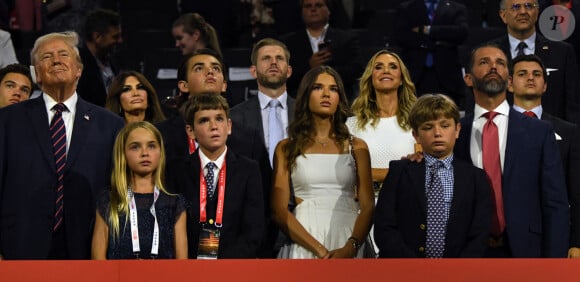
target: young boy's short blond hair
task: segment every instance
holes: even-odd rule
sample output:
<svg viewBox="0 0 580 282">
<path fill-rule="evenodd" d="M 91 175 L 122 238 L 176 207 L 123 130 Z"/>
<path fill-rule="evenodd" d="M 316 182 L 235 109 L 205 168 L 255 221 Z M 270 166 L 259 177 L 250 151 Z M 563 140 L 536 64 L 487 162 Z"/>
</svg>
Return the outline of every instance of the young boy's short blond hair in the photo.
<svg viewBox="0 0 580 282">
<path fill-rule="evenodd" d="M 226 99 L 222 96 L 218 94 L 214 93 L 203 93 L 199 94 L 190 96 L 182 108 L 182 114 L 185 120 L 186 124 L 194 128 L 195 113 L 204 110 L 225 110 L 226 118 L 230 119 L 230 108 L 228 104 Z"/>
<path fill-rule="evenodd" d="M 456 124 L 459 123 L 460 115 L 457 105 L 453 101 L 452 99 L 445 95 L 441 94 L 425 94 L 418 98 L 418 99 L 412 108 L 409 114 L 409 123 L 413 131 L 417 132 L 419 127 L 422 124 L 426 122 L 436 120 L 442 117 L 447 118 L 452 118 Z"/>
</svg>

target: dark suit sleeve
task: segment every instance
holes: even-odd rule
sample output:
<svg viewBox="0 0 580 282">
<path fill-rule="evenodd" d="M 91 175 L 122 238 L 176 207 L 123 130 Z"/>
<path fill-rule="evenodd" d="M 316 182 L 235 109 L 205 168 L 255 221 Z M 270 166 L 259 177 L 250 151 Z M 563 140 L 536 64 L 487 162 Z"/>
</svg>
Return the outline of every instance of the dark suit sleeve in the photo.
<svg viewBox="0 0 580 282">
<path fill-rule="evenodd" d="M 383 258 L 390 257 L 409 258 L 416 257 L 413 251 L 408 248 L 403 240 L 403 236 L 398 229 L 397 205 L 405 203 L 397 203 L 397 194 L 399 189 L 406 189 L 411 187 L 400 187 L 400 181 L 403 171 L 403 167 L 400 161 L 391 161 L 389 165 L 389 171 L 385 179 L 380 193 L 377 202 L 374 219 L 374 239 L 376 244 L 379 249 L 379 257 Z"/>
<path fill-rule="evenodd" d="M 571 131 L 569 143 L 570 143 L 568 158 L 565 162 L 567 162 L 567 172 L 566 172 L 568 188 L 568 195 L 570 204 L 571 222 L 571 247 L 580 247 L 580 130 L 577 126 L 573 126 Z"/>
<path fill-rule="evenodd" d="M 570 217 L 568 200 L 561 160 L 553 132 L 550 127 L 550 130 L 544 130 L 543 136 L 538 136 L 544 139 L 543 145 L 542 157 L 543 161 L 541 171 L 541 190 L 543 231 L 543 235 L 542 257 L 566 257 L 569 243 L 569 231 Z"/>
<path fill-rule="evenodd" d="M 579 84 L 580 75 L 576 61 L 576 55 L 574 49 L 571 45 L 566 44 L 565 77 L 564 86 L 566 106 L 565 113 L 565 119 L 580 126 L 580 93 L 577 92 L 580 90 L 580 82 Z"/>
<path fill-rule="evenodd" d="M 3 201 L 4 187 L 5 165 L 6 160 L 4 156 L 6 156 L 5 152 L 5 139 L 7 135 L 5 131 L 6 125 L 5 126 L 7 114 L 5 109 L 0 109 L 0 212 L 3 208 L 2 205 Z M 2 245 L 2 233 L 0 227 L 0 255 L 3 255 Z M 2 226 L 2 218 L 0 215 L 0 226 Z"/>
<path fill-rule="evenodd" d="M 242 255 L 240 256 L 247 258 L 253 258 L 257 257 L 257 253 L 262 241 L 264 233 L 264 219 L 263 221 L 264 208 L 259 168 L 255 162 L 251 161 L 244 164 L 244 170 L 235 173 L 246 173 L 246 184 L 240 183 L 232 187 L 240 185 L 245 185 L 244 210 L 240 217 L 242 229 L 238 236 L 234 245 L 235 250 L 230 253 Z"/>
<path fill-rule="evenodd" d="M 491 225 L 492 210 L 491 195 L 491 189 L 486 175 L 484 171 L 478 168 L 472 167 L 475 188 L 473 202 L 473 215 L 470 228 L 466 237 L 466 242 L 459 255 L 461 257 L 483 257 L 487 246 L 487 240 L 489 236 Z"/>
</svg>

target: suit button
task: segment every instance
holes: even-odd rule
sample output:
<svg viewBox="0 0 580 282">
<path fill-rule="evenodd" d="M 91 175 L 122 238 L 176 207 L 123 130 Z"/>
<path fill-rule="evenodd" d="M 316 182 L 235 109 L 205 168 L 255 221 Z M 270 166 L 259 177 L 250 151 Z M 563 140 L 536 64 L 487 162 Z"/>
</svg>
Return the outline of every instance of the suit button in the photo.
<svg viewBox="0 0 580 282">
<path fill-rule="evenodd" d="M 423 253 L 425 250 L 425 248 L 423 247 L 419 247 L 419 252 Z"/>
<path fill-rule="evenodd" d="M 419 228 L 422 230 L 425 230 L 426 226 L 425 224 L 420 224 Z"/>
</svg>

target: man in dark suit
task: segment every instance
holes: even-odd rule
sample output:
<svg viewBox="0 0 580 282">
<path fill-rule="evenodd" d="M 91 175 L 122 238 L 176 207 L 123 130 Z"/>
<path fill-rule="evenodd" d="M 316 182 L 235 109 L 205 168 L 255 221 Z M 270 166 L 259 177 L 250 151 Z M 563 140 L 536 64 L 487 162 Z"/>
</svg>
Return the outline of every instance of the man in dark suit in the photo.
<svg viewBox="0 0 580 282">
<path fill-rule="evenodd" d="M 340 74 L 345 86 L 349 100 L 352 101 L 358 91 L 356 80 L 362 72 L 362 64 L 358 61 L 359 45 L 357 37 L 349 32 L 333 28 L 328 25 L 330 14 L 332 9 L 330 0 L 300 0 L 300 6 L 302 9 L 302 19 L 307 29 L 297 31 L 284 35 L 280 38 L 288 47 L 292 56 L 290 59 L 290 64 L 293 68 L 293 75 L 287 82 L 291 97 L 295 97 L 301 80 L 305 73 L 312 68 L 322 65 L 328 65 L 334 68 Z"/>
<path fill-rule="evenodd" d="M 577 126 L 561 119 L 548 114 L 543 111 L 542 102 L 542 97 L 547 87 L 546 78 L 546 71 L 542 61 L 537 55 L 523 55 L 517 57 L 511 61 L 509 71 L 510 73 L 508 89 L 514 94 L 514 103 L 513 108 L 517 111 L 523 113 L 528 116 L 541 119 L 548 122 L 553 126 L 564 169 L 568 191 L 568 197 L 570 202 L 571 214 L 570 248 L 568 252 L 568 257 L 580 257 L 580 240 L 578 232 L 580 232 L 580 176 L 577 171 L 580 171 L 580 131 Z"/>
<path fill-rule="evenodd" d="M 287 95 L 286 82 L 292 73 L 292 68 L 289 64 L 290 52 L 284 43 L 274 39 L 267 38 L 258 42 L 253 48 L 251 58 L 252 64 L 250 71 L 257 80 L 258 90 L 258 95 L 250 98 L 246 101 L 234 107 L 231 111 L 231 117 L 233 121 L 247 126 L 259 132 L 269 154 L 270 163 L 273 164 L 273 156 L 277 143 L 288 136 L 287 128 L 293 117 L 295 99 Z M 260 256 L 274 258 L 276 253 L 274 245 L 278 232 L 277 226 L 270 221 L 270 205 L 268 200 L 264 208 L 268 233 Z M 264 187 L 264 197 L 269 200 L 270 196 L 270 187 Z M 270 110 L 274 110 L 275 117 L 271 118 Z M 270 103 L 276 103 L 277 100 L 278 106 L 271 106 Z M 276 123 L 277 125 L 269 124 Z"/>
<path fill-rule="evenodd" d="M 197 140 L 199 147 L 194 153 L 185 159 L 175 159 L 168 163 L 166 176 L 167 186 L 171 191 L 183 194 L 190 203 L 188 215 L 188 249 L 190 258 L 198 258 L 204 251 L 198 249 L 200 243 L 200 234 L 209 229 L 219 232 L 219 251 L 213 255 L 217 258 L 256 258 L 264 233 L 263 206 L 262 187 L 260 181 L 260 172 L 256 162 L 237 154 L 230 146 L 226 146 L 226 140 L 232 129 L 232 124 L 229 118 L 229 109 L 225 98 L 214 94 L 206 93 L 193 96 L 184 105 L 183 114 L 186 121 L 188 134 Z M 217 166 L 210 171 L 209 163 Z M 219 211 L 224 212 L 220 220 Z M 211 173 L 212 177 L 207 176 Z"/>
<path fill-rule="evenodd" d="M 580 124 L 580 94 L 578 84 L 579 72 L 573 47 L 568 43 L 561 41 L 551 41 L 536 32 L 536 23 L 538 19 L 539 7 L 536 0 L 528 6 L 513 0 L 501 0 L 499 15 L 507 26 L 507 35 L 496 39 L 491 42 L 499 45 L 510 60 L 521 53 L 526 54 L 534 54 L 540 57 L 546 66 L 548 87 L 542 103 L 545 111 L 555 116 L 576 124 Z M 511 103 L 512 96 L 508 94 Z"/>
<path fill-rule="evenodd" d="M 491 212 L 490 189 L 484 172 L 465 161 L 456 159 L 453 154 L 453 148 L 461 128 L 459 121 L 459 110 L 449 97 L 439 94 L 428 94 L 418 98 L 409 115 L 409 122 L 413 129 L 413 134 L 418 143 L 422 145 L 425 161 L 420 163 L 403 160 L 390 162 L 390 168 L 377 202 L 374 226 L 375 241 L 380 251 L 379 257 L 408 258 L 429 257 L 433 258 L 482 257 L 485 251 L 491 223 Z M 443 203 L 442 210 L 438 209 L 437 200 L 439 195 Z M 437 183 L 443 188 L 438 190 Z"/>
<path fill-rule="evenodd" d="M 461 121 L 462 129 L 454 151 L 457 157 L 468 161 L 485 170 L 490 180 L 494 202 L 494 213 L 487 257 L 565 257 L 568 249 L 569 219 L 568 199 L 564 179 L 563 169 L 553 131 L 549 124 L 527 117 L 511 108 L 506 100 L 506 92 L 508 76 L 508 58 L 497 45 L 488 44 L 476 48 L 472 53 L 464 80 L 468 87 L 472 87 L 476 104 L 473 112 L 465 116 Z"/>
<path fill-rule="evenodd" d="M 110 178 L 112 149 L 117 132 L 123 127 L 123 121 L 117 116 L 80 98 L 75 90 L 83 66 L 76 45 L 78 41 L 76 33 L 52 33 L 38 38 L 32 50 L 32 63 L 35 67 L 37 80 L 42 92 L 40 97 L 19 103 L 0 110 L 0 253 L 7 259 L 89 259 L 96 208 L 95 204 L 97 195 L 105 190 Z"/>
<path fill-rule="evenodd" d="M 258 87 L 258 95 L 250 98 L 246 101 L 234 107 L 231 111 L 231 116 L 232 120 L 259 131 L 265 143 L 270 156 L 270 163 L 273 164 L 272 157 L 278 141 L 287 137 L 287 128 L 289 124 L 293 119 L 295 99 L 291 97 L 287 94 L 286 81 L 292 74 L 292 68 L 289 64 L 290 52 L 284 43 L 274 39 L 267 38 L 258 42 L 253 48 L 251 57 L 252 65 L 250 68 L 251 75 L 256 78 Z M 270 140 L 271 134 L 269 120 L 270 100 L 278 100 L 279 106 L 275 110 L 281 125 L 282 135 L 279 140 Z"/>
<path fill-rule="evenodd" d="M 79 50 L 84 64 L 83 73 L 78 83 L 77 88 L 81 97 L 87 101 L 99 106 L 104 107 L 109 87 L 114 77 L 118 72 L 111 59 L 111 57 L 116 47 L 122 42 L 121 25 L 120 15 L 115 12 L 107 10 L 95 10 L 87 15 L 83 32 L 85 43 Z"/>
<path fill-rule="evenodd" d="M 463 87 L 461 67 L 458 57 L 458 46 L 464 42 L 468 34 L 467 10 L 465 6 L 456 2 L 447 0 L 432 0 L 428 1 L 422 0 L 410 0 L 400 4 L 398 10 L 396 34 L 397 43 L 403 48 L 402 56 L 409 70 L 417 88 L 417 96 L 427 93 L 445 93 L 453 98 L 456 103 L 460 103 L 463 98 Z"/>
</svg>

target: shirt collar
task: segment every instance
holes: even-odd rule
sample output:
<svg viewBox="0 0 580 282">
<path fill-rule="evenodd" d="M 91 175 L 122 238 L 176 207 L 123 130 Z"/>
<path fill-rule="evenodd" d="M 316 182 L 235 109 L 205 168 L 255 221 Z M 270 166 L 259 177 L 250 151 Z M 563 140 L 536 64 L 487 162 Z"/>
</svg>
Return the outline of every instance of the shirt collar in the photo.
<svg viewBox="0 0 580 282">
<path fill-rule="evenodd" d="M 306 32 L 308 36 L 311 40 L 312 42 L 313 38 L 315 40 L 324 40 L 326 34 L 329 26 L 329 23 L 327 23 L 324 27 L 324 31 L 322 33 L 319 37 L 313 37 L 308 30 L 307 28 L 306 31 Z"/>
<path fill-rule="evenodd" d="M 260 105 L 260 108 L 263 110 L 267 108 L 269 104 L 269 103 L 273 98 L 270 97 L 263 93 L 264 92 L 259 91 L 258 93 L 258 97 Z M 280 103 L 282 108 L 286 110 L 287 102 L 286 104 L 287 99 L 287 95 L 288 96 L 286 91 L 284 91 L 284 93 L 275 99 L 277 99 Z"/>
<path fill-rule="evenodd" d="M 75 90 L 75 93 L 70 97 L 62 103 L 67 107 L 68 112 L 73 113 L 76 109 L 76 105 L 78 100 L 78 96 Z M 48 112 L 52 111 L 52 109 L 57 103 L 51 96 L 43 92 L 42 96 L 46 107 Z"/>
<path fill-rule="evenodd" d="M 199 151 L 198 149 L 201 162 L 202 168 L 206 168 L 204 167 L 210 162 L 214 162 L 214 163 L 217 167 L 218 171 L 219 170 L 221 169 L 224 162 L 225 157 L 227 152 L 227 145 L 223 153 L 214 161 L 210 160 L 203 152 L 200 147 Z"/>
<path fill-rule="evenodd" d="M 529 49 L 533 51 L 535 50 L 536 32 L 534 32 L 530 37 L 524 40 L 520 40 L 514 37 L 510 34 L 508 32 L 508 37 L 510 45 L 510 51 L 512 54 L 515 53 L 518 45 L 521 41 L 525 42 L 527 44 L 527 48 L 525 49 Z"/>
<path fill-rule="evenodd" d="M 453 153 L 444 159 L 439 159 L 427 153 L 424 153 L 424 155 L 425 163 L 427 167 L 431 167 L 433 165 L 437 162 L 442 162 L 444 166 L 446 169 L 450 169 L 453 161 L 454 157 Z"/>
<path fill-rule="evenodd" d="M 543 112 L 543 109 L 541 105 L 540 105 L 536 107 L 532 108 L 534 109 L 529 110 L 534 113 L 538 118 L 539 119 L 541 119 L 541 116 Z M 513 107 L 513 109 L 521 113 L 522 113 L 526 110 L 514 104 Z"/>
<path fill-rule="evenodd" d="M 505 99 L 497 108 L 493 109 L 493 111 L 505 116 L 509 116 L 509 109 L 510 109 L 509 105 Z M 490 112 L 477 104 L 475 104 L 474 113 L 474 119 L 482 118 L 482 115 L 488 112 Z"/>
</svg>

